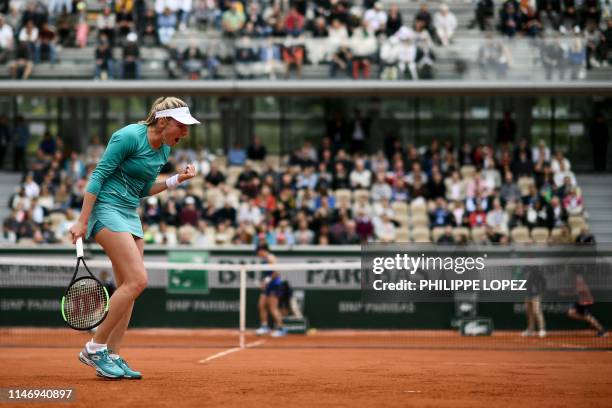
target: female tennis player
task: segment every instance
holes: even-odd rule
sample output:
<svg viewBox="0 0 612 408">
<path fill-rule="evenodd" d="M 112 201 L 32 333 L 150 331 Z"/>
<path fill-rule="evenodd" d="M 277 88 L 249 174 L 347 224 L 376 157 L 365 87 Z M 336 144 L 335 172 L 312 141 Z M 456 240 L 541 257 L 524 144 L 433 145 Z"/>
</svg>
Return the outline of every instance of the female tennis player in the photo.
<svg viewBox="0 0 612 408">
<path fill-rule="evenodd" d="M 137 211 L 141 198 L 159 193 L 167 189 L 171 189 L 195 176 L 195 167 L 189 164 L 185 169 L 163 181 L 155 181 L 161 168 L 167 162 L 171 148 L 188 135 L 188 125 L 201 123 L 192 117 L 185 102 L 175 97 L 163 97 L 155 101 L 146 120 L 137 124 L 128 125 L 113 134 L 102 157 L 90 177 L 85 193 L 81 214 L 77 222 L 70 229 L 74 244 L 79 237 L 92 237 L 102 246 L 112 263 L 117 288 L 111 298 L 107 317 L 97 329 L 93 337 L 79 354 L 79 360 L 95 369 L 98 376 L 112 378 L 140 379 L 143 375 L 129 367 L 126 361 L 119 356 L 120 347 L 131 317 L 134 302 L 147 285 L 147 275 L 143 261 L 143 231 Z"/>
</svg>

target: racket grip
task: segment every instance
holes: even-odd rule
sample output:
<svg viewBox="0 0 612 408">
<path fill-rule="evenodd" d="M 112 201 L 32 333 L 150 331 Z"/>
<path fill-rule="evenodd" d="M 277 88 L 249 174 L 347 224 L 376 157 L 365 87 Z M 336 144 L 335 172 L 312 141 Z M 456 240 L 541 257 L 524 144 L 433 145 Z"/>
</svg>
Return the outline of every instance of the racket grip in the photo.
<svg viewBox="0 0 612 408">
<path fill-rule="evenodd" d="M 77 259 L 78 258 L 84 258 L 83 243 L 82 237 L 79 237 L 76 242 Z"/>
</svg>

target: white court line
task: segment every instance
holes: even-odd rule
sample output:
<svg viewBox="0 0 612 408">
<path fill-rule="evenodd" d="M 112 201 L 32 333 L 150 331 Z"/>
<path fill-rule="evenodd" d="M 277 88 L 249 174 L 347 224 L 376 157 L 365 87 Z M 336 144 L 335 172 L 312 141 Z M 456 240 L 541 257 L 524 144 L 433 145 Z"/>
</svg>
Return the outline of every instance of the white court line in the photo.
<svg viewBox="0 0 612 408">
<path fill-rule="evenodd" d="M 203 364 L 218 358 L 228 355 L 232 353 L 237 352 L 244 349 L 238 347 L 234 347 L 236 348 L 231 348 L 221 352 L 215 354 L 204 359 L 198 361 L 199 364 Z M 265 343 L 266 340 L 261 340 L 245 344 L 245 348 L 253 348 Z"/>
</svg>

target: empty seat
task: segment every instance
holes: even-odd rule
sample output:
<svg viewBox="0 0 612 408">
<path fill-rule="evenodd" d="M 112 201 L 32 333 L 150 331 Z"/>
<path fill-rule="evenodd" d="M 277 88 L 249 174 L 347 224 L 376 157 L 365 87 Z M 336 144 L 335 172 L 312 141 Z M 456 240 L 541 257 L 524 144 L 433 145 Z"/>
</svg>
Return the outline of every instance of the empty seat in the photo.
<svg viewBox="0 0 612 408">
<path fill-rule="evenodd" d="M 530 238 L 529 231 L 527 227 L 516 227 L 511 230 L 511 237 L 514 242 L 519 243 L 528 243 L 532 242 L 532 239 Z"/>
<path fill-rule="evenodd" d="M 531 232 L 531 237 L 535 243 L 548 243 L 550 235 L 550 231 L 546 228 L 542 227 L 536 227 L 538 228 L 534 228 Z"/>
</svg>

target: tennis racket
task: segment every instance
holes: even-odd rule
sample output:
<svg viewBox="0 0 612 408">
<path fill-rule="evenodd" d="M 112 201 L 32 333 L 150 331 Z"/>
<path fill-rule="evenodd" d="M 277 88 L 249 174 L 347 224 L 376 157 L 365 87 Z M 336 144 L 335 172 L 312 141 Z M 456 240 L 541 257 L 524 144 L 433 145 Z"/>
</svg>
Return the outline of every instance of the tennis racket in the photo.
<svg viewBox="0 0 612 408">
<path fill-rule="evenodd" d="M 109 296 L 107 290 L 95 276 L 90 271 L 85 262 L 83 254 L 83 245 L 82 238 L 78 238 L 76 243 L 77 255 L 77 264 L 71 281 L 62 298 L 61 305 L 62 316 L 65 322 L 72 328 L 76 330 L 89 330 L 99 325 L 107 316 L 109 305 Z M 81 263 L 85 268 L 90 276 L 77 277 Z"/>
</svg>

